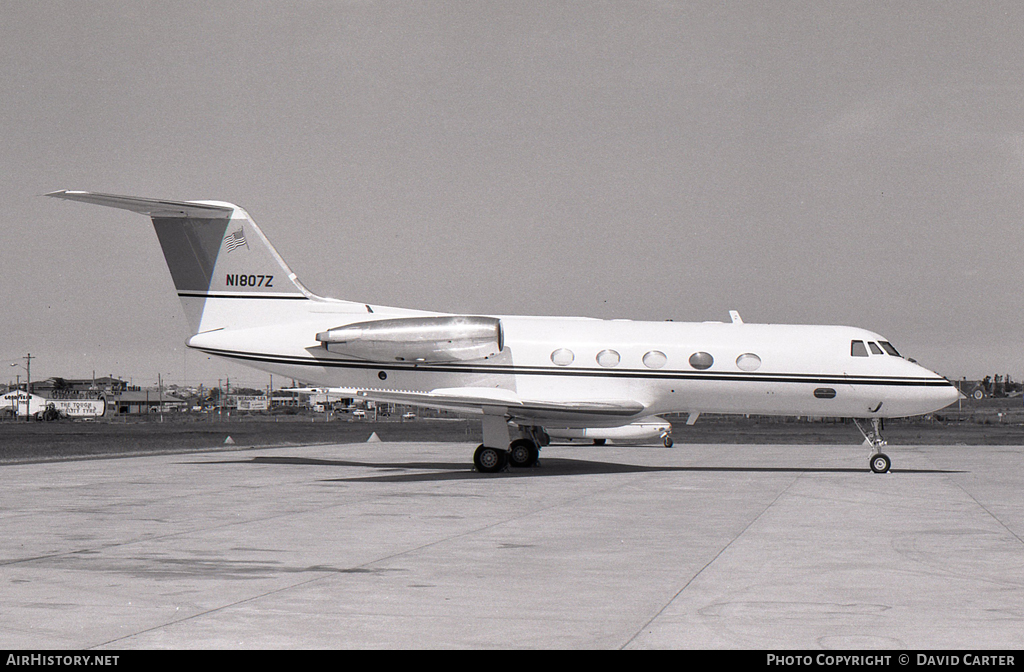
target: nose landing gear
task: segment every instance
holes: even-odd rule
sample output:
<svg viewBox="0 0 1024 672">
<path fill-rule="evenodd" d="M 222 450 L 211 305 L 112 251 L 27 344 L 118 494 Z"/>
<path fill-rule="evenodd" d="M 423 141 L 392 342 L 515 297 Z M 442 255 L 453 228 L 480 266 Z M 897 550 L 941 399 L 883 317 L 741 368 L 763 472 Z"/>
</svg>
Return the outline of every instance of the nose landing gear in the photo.
<svg viewBox="0 0 1024 672">
<path fill-rule="evenodd" d="M 875 473 L 886 473 L 890 470 L 891 464 L 890 458 L 886 455 L 879 452 L 872 456 L 870 462 L 871 470 Z"/>
<path fill-rule="evenodd" d="M 856 418 L 854 418 L 854 423 L 865 438 L 865 442 L 872 447 L 874 451 L 870 457 L 869 464 L 871 471 L 875 473 L 886 473 L 890 471 L 891 465 L 891 460 L 887 455 L 881 452 L 881 448 L 888 444 L 881 436 L 881 418 L 871 418 L 871 429 L 870 433 L 865 432 Z"/>
</svg>

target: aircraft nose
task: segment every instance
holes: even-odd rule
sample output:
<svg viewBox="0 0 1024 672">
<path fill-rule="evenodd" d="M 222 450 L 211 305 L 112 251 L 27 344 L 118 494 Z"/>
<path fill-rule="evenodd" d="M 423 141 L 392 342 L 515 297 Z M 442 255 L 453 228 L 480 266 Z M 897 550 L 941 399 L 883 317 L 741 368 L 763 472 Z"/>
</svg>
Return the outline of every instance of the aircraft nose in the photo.
<svg viewBox="0 0 1024 672">
<path fill-rule="evenodd" d="M 955 384 L 943 376 L 915 362 L 919 374 L 930 381 L 921 400 L 931 407 L 920 414 L 926 414 L 940 410 L 961 399 L 965 398 Z"/>
<path fill-rule="evenodd" d="M 941 385 L 934 388 L 934 399 L 936 406 L 935 410 L 939 410 L 959 400 L 966 398 L 953 383 L 935 373 L 934 375 L 945 381 L 945 385 Z"/>
</svg>

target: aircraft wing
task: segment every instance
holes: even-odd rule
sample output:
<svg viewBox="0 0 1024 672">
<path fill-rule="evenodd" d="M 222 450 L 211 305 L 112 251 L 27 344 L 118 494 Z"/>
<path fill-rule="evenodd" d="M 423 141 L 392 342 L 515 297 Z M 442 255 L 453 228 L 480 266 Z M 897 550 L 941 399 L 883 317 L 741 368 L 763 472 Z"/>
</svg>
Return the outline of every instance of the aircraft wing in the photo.
<svg viewBox="0 0 1024 672">
<path fill-rule="evenodd" d="M 503 414 L 513 420 L 539 424 L 545 422 L 562 421 L 572 423 L 625 424 L 644 413 L 645 405 L 637 401 L 620 399 L 573 401 L 522 399 L 512 391 L 493 388 L 448 388 L 424 392 L 409 392 L 362 390 L 354 391 L 354 397 L 390 403 L 395 403 L 472 413 Z"/>
</svg>

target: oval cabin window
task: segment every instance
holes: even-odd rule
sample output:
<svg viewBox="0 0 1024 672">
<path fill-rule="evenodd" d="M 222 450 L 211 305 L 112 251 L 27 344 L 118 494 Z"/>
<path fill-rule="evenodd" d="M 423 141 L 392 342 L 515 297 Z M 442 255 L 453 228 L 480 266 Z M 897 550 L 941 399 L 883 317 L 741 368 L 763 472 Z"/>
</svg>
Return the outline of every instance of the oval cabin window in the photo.
<svg viewBox="0 0 1024 672">
<path fill-rule="evenodd" d="M 558 366 L 569 366 L 574 360 L 574 355 L 572 351 L 564 348 L 560 348 L 552 352 L 551 357 L 551 361 Z"/>
<path fill-rule="evenodd" d="M 692 367 L 699 370 L 704 370 L 709 368 L 715 363 L 711 354 L 704 352 L 696 352 L 689 357 L 689 362 Z"/>
<path fill-rule="evenodd" d="M 644 355 L 642 359 L 643 363 L 647 368 L 654 369 L 662 368 L 667 362 L 667 356 L 663 353 L 659 351 L 650 351 Z"/>
<path fill-rule="evenodd" d="M 756 371 L 761 365 L 761 360 L 758 355 L 751 353 L 741 354 L 737 359 L 736 362 L 738 368 L 744 371 Z"/>
<path fill-rule="evenodd" d="M 814 397 L 821 399 L 831 399 L 836 397 L 836 390 L 832 388 L 818 388 L 814 390 Z"/>
<path fill-rule="evenodd" d="M 596 358 L 599 365 L 603 367 L 608 368 L 618 365 L 620 358 L 620 354 L 613 350 L 606 349 L 597 354 L 597 358 Z"/>
</svg>

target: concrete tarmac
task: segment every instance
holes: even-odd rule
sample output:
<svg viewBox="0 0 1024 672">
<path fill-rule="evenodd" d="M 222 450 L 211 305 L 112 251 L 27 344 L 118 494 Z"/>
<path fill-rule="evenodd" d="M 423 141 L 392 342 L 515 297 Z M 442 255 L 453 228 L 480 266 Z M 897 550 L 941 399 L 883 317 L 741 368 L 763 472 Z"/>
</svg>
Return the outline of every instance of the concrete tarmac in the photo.
<svg viewBox="0 0 1024 672">
<path fill-rule="evenodd" d="M 886 476 L 869 473 L 866 446 L 678 445 L 673 448 L 551 446 L 542 450 L 542 467 L 489 476 L 471 471 L 471 444 L 368 443 L 230 451 L 1 466 L 0 649 L 417 648 L 516 648 L 971 649 L 1024 647 L 1024 477 L 1021 447 L 889 446 L 895 470 Z"/>
</svg>

